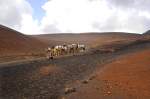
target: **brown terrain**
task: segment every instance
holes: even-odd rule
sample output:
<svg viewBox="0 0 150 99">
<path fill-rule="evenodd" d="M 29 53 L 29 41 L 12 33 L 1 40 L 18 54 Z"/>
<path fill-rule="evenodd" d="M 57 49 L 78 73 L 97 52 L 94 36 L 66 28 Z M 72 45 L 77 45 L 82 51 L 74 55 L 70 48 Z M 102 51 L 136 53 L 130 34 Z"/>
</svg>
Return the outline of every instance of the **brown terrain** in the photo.
<svg viewBox="0 0 150 99">
<path fill-rule="evenodd" d="M 51 34 L 28 36 L 30 35 L 24 35 L 14 30 L 8 28 L 4 26 L 0 26 L 0 91 L 0 99 L 150 99 L 150 80 L 149 75 L 150 57 L 150 36 L 146 34 L 134 34 L 118 32 L 98 33 L 71 34 Z M 65 43 L 80 43 L 84 44 L 88 47 L 88 51 L 82 54 L 75 55 L 62 57 L 58 57 L 53 60 L 48 60 L 44 58 L 45 48 L 49 46 L 60 44 L 64 44 Z M 32 58 L 34 60 L 28 60 Z"/>
<path fill-rule="evenodd" d="M 14 53 L 21 53 L 30 52 L 39 51 L 46 46 L 47 46 L 47 45 L 43 43 L 44 42 L 38 40 L 35 38 L 25 35 L 22 34 L 12 29 L 8 28 L 4 26 L 0 26 L 0 51 L 1 55 L 5 53 L 11 54 Z"/>
<path fill-rule="evenodd" d="M 36 35 L 33 36 L 29 35 L 25 35 L 19 32 L 4 26 L 0 25 L 0 62 L 4 62 L 18 60 L 35 58 L 44 56 L 45 58 L 45 48 L 47 48 L 49 46 L 57 45 L 67 43 L 65 44 L 72 43 L 78 43 L 85 44 L 89 50 L 90 47 L 90 49 L 94 48 L 98 49 L 98 48 L 102 49 L 108 45 L 108 46 L 113 44 L 112 43 L 118 44 L 124 42 L 129 43 L 136 40 L 136 39 L 143 38 L 143 36 L 138 34 L 125 33 L 117 32 L 99 33 L 92 33 L 74 34 L 54 34 Z"/>
<path fill-rule="evenodd" d="M 104 33 L 86 33 L 70 34 L 72 33 L 68 34 L 52 34 L 36 35 L 32 36 L 35 37 L 40 40 L 43 41 L 47 41 L 45 42 L 49 41 L 50 42 L 51 40 L 59 42 L 68 43 L 80 43 L 85 44 L 89 47 L 91 48 L 99 46 L 108 44 L 114 42 L 120 41 L 124 41 L 128 39 L 129 41 L 129 39 L 133 40 L 137 39 L 142 38 L 142 35 L 136 34 L 127 33 L 119 32 L 108 32 Z"/>
<path fill-rule="evenodd" d="M 27 56 L 35 55 L 39 55 L 42 54 L 43 50 L 48 46 L 47 44 L 42 42 L 43 41 L 38 40 L 35 38 L 25 35 L 22 34 L 14 30 L 4 26 L 0 25 L 0 62 L 5 61 L 11 61 L 9 60 L 14 59 L 25 58 L 25 56 L 28 58 Z"/>
<path fill-rule="evenodd" d="M 149 78 L 150 72 L 150 49 L 143 49 L 143 50 L 125 55 L 116 59 L 116 60 L 108 64 L 104 65 L 104 67 L 100 69 L 95 72 L 90 76 L 88 77 L 94 77 L 94 79 L 86 78 L 88 80 L 87 84 L 79 83 L 79 82 L 72 85 L 71 86 L 77 87 L 77 92 L 71 94 L 65 97 L 64 99 L 149 99 L 150 97 L 150 76 Z"/>
</svg>

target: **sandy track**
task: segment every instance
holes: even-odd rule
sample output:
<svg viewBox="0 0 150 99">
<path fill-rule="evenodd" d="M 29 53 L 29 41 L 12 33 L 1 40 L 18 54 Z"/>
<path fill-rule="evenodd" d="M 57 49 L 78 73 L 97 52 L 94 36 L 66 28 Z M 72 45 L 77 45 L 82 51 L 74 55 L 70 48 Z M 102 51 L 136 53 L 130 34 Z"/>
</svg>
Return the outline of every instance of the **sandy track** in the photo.
<svg viewBox="0 0 150 99">
<path fill-rule="evenodd" d="M 119 51 L 114 53 L 107 53 L 103 54 L 95 53 L 91 53 L 79 56 L 72 56 L 59 58 L 52 61 L 43 60 L 27 62 L 19 64 L 10 64 L 6 66 L 1 67 L 0 70 L 0 98 L 5 99 L 55 99 L 59 98 L 59 95 L 63 94 L 63 90 L 65 86 L 66 85 L 77 80 L 81 80 L 82 79 L 90 74 L 98 68 L 102 67 L 106 63 L 110 62 L 119 56 L 125 54 L 129 53 L 133 51 L 137 51 L 142 49 L 145 48 L 150 47 L 150 43 L 145 43 L 147 44 L 143 44 L 136 46 L 132 46 L 130 47 L 126 50 Z"/>
</svg>

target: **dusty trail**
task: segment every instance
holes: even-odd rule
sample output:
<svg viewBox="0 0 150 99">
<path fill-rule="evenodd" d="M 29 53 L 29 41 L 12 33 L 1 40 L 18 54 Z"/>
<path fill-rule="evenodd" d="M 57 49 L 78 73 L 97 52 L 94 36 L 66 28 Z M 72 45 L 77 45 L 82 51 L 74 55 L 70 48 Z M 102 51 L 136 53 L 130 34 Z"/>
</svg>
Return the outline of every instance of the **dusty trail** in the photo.
<svg viewBox="0 0 150 99">
<path fill-rule="evenodd" d="M 113 60 L 119 56 L 125 54 L 135 51 L 141 50 L 145 48 L 150 48 L 150 43 L 147 43 L 136 46 L 133 45 L 125 50 L 117 51 L 119 52 L 101 54 L 97 53 L 88 53 L 84 55 L 78 56 L 72 56 L 61 58 L 56 59 L 52 61 L 48 61 L 43 59 L 42 60 L 34 61 L 18 64 L 9 64 L 9 66 L 4 66 L 0 68 L 0 99 L 51 99 L 55 99 L 59 98 L 59 95 L 63 93 L 62 89 L 64 89 L 65 85 L 74 81 L 83 79 L 85 77 L 92 73 L 96 68 L 100 68 L 105 64 L 112 61 Z M 102 65 L 97 65 L 97 64 L 101 64 Z"/>
</svg>

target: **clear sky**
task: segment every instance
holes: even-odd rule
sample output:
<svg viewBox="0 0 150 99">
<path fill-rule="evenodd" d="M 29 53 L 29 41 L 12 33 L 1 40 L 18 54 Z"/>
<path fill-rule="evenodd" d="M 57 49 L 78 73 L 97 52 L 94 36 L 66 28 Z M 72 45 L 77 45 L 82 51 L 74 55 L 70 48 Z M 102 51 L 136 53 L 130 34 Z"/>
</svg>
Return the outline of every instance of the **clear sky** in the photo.
<svg viewBox="0 0 150 99">
<path fill-rule="evenodd" d="M 44 11 L 41 6 L 41 5 L 45 5 L 43 4 L 48 0 L 26 0 L 29 2 L 33 9 L 33 17 L 39 20 L 41 20 L 44 15 Z"/>
<path fill-rule="evenodd" d="M 55 33 L 66 33 L 70 32 L 74 33 L 89 32 L 123 32 L 142 33 L 150 29 L 150 0 L 0 0 L 0 12 L 4 12 L 0 15 L 0 24 L 7 26 L 21 32 L 25 34 L 34 34 Z"/>
</svg>

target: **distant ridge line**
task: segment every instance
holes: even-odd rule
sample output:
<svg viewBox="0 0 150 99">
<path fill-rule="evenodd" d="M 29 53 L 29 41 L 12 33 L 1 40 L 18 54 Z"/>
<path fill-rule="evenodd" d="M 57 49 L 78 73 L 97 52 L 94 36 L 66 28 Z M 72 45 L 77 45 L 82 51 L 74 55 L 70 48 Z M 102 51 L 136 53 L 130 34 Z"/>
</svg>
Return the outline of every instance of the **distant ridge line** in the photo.
<svg viewBox="0 0 150 99">
<path fill-rule="evenodd" d="M 20 33 L 24 35 L 24 34 L 16 30 L 9 27 L 5 26 L 1 24 L 0 25 L 0 30 L 5 29 L 7 29 L 9 31 Z"/>
</svg>

